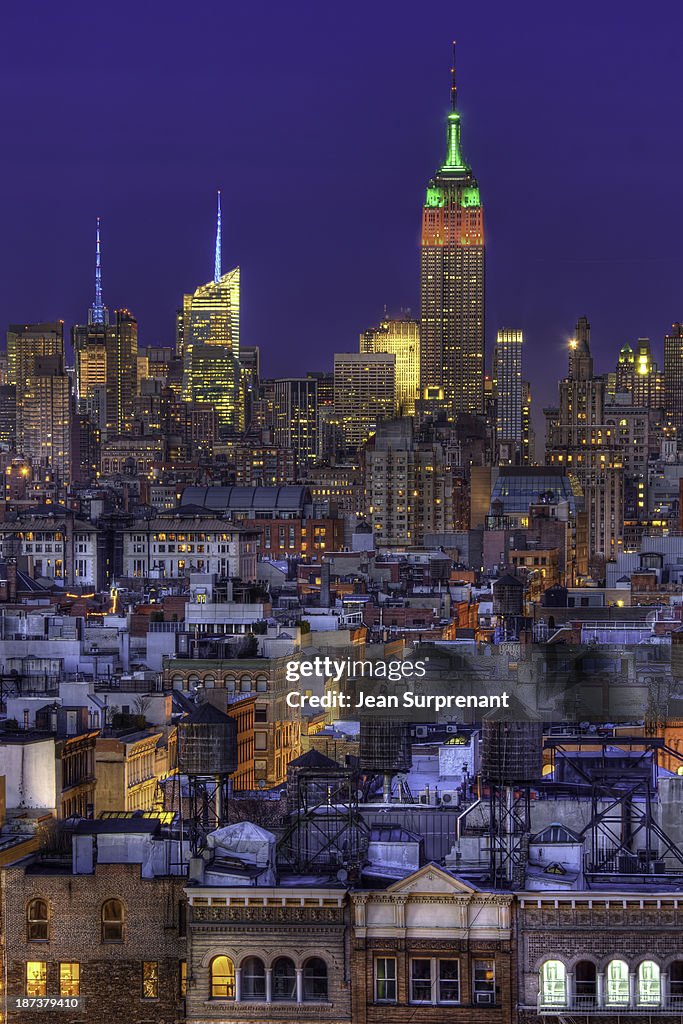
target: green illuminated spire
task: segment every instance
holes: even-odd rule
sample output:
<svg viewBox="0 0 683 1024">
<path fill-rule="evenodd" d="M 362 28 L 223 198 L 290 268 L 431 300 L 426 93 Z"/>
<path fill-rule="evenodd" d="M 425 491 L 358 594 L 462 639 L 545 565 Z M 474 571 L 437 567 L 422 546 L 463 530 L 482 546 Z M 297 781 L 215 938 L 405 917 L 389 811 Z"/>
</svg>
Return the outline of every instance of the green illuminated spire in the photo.
<svg viewBox="0 0 683 1024">
<path fill-rule="evenodd" d="M 453 46 L 453 57 L 451 71 L 451 109 L 447 121 L 447 154 L 444 162 L 440 169 L 442 171 L 457 171 L 466 172 L 470 170 L 462 155 L 460 133 L 460 115 L 457 109 L 457 88 L 455 62 L 455 40 Z"/>
</svg>

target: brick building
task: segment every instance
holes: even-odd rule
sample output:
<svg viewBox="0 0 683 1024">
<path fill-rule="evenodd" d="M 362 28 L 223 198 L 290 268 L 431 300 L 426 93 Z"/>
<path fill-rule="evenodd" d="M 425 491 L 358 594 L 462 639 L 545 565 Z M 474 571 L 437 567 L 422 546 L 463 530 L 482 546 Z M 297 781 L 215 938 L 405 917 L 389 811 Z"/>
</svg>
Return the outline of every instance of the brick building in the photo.
<svg viewBox="0 0 683 1024">
<path fill-rule="evenodd" d="M 350 975 L 346 956 L 347 898 L 345 889 L 285 885 L 276 887 L 187 887 L 189 941 L 187 1021 L 203 1022 L 251 1021 L 266 1024 L 285 1020 L 316 1021 L 333 1024 L 351 1021 Z"/>
<path fill-rule="evenodd" d="M 657 891 L 651 890 L 520 893 L 518 899 L 519 1023 L 527 1024 L 571 1018 L 601 1024 L 620 1019 L 651 1024 L 661 1024 L 683 1017 L 683 907 L 679 893 Z"/>
<path fill-rule="evenodd" d="M 91 873 L 76 873 L 73 863 L 56 864 L 52 859 L 33 858 L 2 870 L 6 965 L 7 1019 L 10 1024 L 34 1024 L 35 1010 L 12 1010 L 14 997 L 26 996 L 81 997 L 84 1009 L 41 1012 L 42 1021 L 69 1024 L 116 1020 L 132 1024 L 173 1024 L 184 1019 L 182 995 L 185 975 L 184 921 L 179 909 L 183 879 L 170 877 L 141 877 L 141 863 L 97 863 Z M 91 829 L 107 827 L 110 832 L 122 822 L 83 823 Z M 149 832 L 159 827 L 156 822 L 138 822 L 137 829 L 146 826 Z"/>
<path fill-rule="evenodd" d="M 352 894 L 352 937 L 351 970 L 353 981 L 353 1024 L 405 1024 L 418 1020 L 423 1024 L 447 1020 L 467 1024 L 509 1024 L 514 1018 L 515 996 L 514 960 L 512 936 L 512 893 L 479 891 L 431 862 L 384 890 L 360 891 Z"/>
</svg>

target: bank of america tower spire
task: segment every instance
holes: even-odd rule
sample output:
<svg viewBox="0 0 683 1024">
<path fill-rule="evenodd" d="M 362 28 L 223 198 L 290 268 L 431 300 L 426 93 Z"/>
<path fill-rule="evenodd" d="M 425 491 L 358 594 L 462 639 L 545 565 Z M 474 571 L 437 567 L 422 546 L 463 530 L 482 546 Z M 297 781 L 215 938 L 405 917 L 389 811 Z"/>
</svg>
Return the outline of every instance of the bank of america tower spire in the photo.
<svg viewBox="0 0 683 1024">
<path fill-rule="evenodd" d="M 453 44 L 453 62 L 451 70 L 451 99 L 447 122 L 447 147 L 444 161 L 428 184 L 422 217 L 421 248 L 421 398 L 442 401 L 447 416 L 452 419 L 459 413 L 481 413 L 483 409 L 485 338 L 484 309 L 485 283 L 485 257 L 483 213 L 478 183 L 461 150 L 461 116 L 458 107 L 455 68 L 455 44 Z"/>
<path fill-rule="evenodd" d="M 95 273 L 95 298 L 93 303 L 88 312 L 88 322 L 92 324 L 107 324 L 109 320 L 107 308 L 103 305 L 102 290 L 101 261 L 100 218 L 97 216 L 96 227 L 96 250 Z"/>
</svg>

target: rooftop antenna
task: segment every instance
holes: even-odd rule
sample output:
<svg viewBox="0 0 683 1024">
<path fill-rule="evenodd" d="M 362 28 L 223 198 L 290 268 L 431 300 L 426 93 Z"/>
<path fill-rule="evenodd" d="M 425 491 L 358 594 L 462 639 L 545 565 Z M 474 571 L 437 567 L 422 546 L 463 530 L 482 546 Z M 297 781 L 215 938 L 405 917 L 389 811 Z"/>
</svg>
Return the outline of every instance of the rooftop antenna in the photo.
<svg viewBox="0 0 683 1024">
<path fill-rule="evenodd" d="M 96 255 L 95 278 L 95 298 L 91 312 L 91 322 L 98 324 L 105 324 L 105 312 L 102 297 L 101 264 L 100 222 L 100 218 L 97 217 L 96 226 Z"/>
<path fill-rule="evenodd" d="M 221 250 L 221 190 L 217 191 L 217 221 L 215 251 L 215 259 L 214 282 L 218 283 L 222 275 Z"/>
<path fill-rule="evenodd" d="M 452 55 L 451 78 L 451 108 L 454 112 L 457 108 L 457 95 L 456 72 L 456 41 L 452 40 Z"/>
</svg>

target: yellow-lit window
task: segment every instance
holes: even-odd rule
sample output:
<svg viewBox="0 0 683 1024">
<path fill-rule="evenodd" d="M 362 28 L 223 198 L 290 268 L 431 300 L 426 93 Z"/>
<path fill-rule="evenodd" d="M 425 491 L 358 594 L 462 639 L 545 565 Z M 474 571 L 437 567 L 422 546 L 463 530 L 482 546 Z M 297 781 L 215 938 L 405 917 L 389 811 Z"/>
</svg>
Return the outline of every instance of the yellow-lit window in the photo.
<svg viewBox="0 0 683 1024">
<path fill-rule="evenodd" d="M 39 997 L 46 996 L 47 992 L 47 967 L 46 962 L 39 962 L 29 961 L 26 966 L 26 996 Z"/>
<path fill-rule="evenodd" d="M 187 994 L 187 961 L 185 960 L 180 961 L 179 986 L 179 994 L 181 998 L 185 997 Z"/>
<path fill-rule="evenodd" d="M 233 963 L 227 956 L 217 956 L 212 960 L 210 968 L 211 990 L 211 997 L 215 999 L 235 999 L 235 972 Z"/>
<path fill-rule="evenodd" d="M 102 907 L 102 921 L 101 936 L 102 942 L 123 942 L 124 917 L 123 904 L 117 899 L 106 900 Z"/>
<path fill-rule="evenodd" d="M 76 997 L 80 996 L 80 964 L 71 962 L 66 963 L 62 962 L 60 965 L 60 997 Z"/>
<path fill-rule="evenodd" d="M 159 992 L 159 983 L 158 962 L 143 962 L 142 969 L 142 997 L 145 999 L 157 999 Z"/>
</svg>

